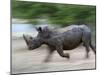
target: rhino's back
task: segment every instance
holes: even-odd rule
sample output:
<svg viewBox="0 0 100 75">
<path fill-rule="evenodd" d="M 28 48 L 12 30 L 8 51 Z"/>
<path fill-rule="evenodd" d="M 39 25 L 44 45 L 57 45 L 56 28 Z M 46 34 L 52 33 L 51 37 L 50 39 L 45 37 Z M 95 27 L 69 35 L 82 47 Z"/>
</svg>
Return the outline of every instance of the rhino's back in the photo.
<svg viewBox="0 0 100 75">
<path fill-rule="evenodd" d="M 73 49 L 80 45 L 82 41 L 82 31 L 78 28 L 73 29 L 75 30 L 70 30 L 64 33 L 64 39 L 63 44 L 63 48 L 68 50 Z"/>
<path fill-rule="evenodd" d="M 86 31 L 86 33 L 91 31 L 89 29 L 87 26 L 83 25 L 77 26 L 78 25 L 75 26 L 71 29 L 67 31 L 66 31 L 63 33 L 61 33 L 55 36 L 53 36 L 53 44 L 56 39 L 60 40 L 61 43 L 62 41 L 63 46 L 63 50 L 71 50 L 77 47 L 82 43 L 83 31 L 83 29 L 85 33 Z M 57 44 L 57 43 L 56 42 L 56 44 Z"/>
</svg>

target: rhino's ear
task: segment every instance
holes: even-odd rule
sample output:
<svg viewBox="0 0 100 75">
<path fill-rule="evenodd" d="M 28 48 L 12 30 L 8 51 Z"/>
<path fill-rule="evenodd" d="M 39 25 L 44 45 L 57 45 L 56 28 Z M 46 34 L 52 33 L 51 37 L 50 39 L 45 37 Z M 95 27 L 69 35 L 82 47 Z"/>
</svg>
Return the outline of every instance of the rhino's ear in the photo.
<svg viewBox="0 0 100 75">
<path fill-rule="evenodd" d="M 46 27 L 44 27 L 43 31 L 47 32 L 48 30 L 49 32 L 49 29 L 47 25 Z"/>
<path fill-rule="evenodd" d="M 42 32 L 42 28 L 41 27 L 37 27 L 36 29 L 38 32 Z"/>
</svg>

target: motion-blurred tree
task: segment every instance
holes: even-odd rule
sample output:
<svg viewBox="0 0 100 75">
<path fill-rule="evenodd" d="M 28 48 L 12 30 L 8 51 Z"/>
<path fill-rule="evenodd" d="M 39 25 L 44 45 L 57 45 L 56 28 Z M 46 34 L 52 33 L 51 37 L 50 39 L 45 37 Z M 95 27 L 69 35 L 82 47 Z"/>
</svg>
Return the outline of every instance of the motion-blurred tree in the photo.
<svg viewBox="0 0 100 75">
<path fill-rule="evenodd" d="M 32 23 L 35 23 L 37 18 L 49 17 L 48 18 L 48 19 L 51 23 L 60 25 L 65 26 L 71 24 L 88 24 L 95 25 L 96 13 L 96 8 L 95 6 L 83 5 L 79 5 L 63 4 L 47 3 L 34 2 L 30 2 L 20 1 L 12 0 L 12 17 L 17 18 L 32 19 L 32 21 L 31 19 Z"/>
</svg>

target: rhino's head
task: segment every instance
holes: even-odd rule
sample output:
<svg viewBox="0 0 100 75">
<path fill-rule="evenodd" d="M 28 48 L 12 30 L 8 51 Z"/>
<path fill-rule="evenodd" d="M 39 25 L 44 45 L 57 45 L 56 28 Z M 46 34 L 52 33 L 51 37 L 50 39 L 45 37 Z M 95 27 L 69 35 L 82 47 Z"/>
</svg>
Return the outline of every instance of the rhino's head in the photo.
<svg viewBox="0 0 100 75">
<path fill-rule="evenodd" d="M 29 50 L 33 50 L 41 46 L 42 42 L 37 38 L 33 38 L 32 36 L 26 35 L 23 34 L 23 37 Z"/>
<path fill-rule="evenodd" d="M 43 27 L 39 27 L 35 29 L 38 31 L 38 35 L 34 38 L 32 36 L 26 35 L 23 34 L 23 37 L 27 45 L 29 50 L 31 50 L 35 49 L 39 47 L 43 44 L 45 44 L 46 41 L 47 43 L 48 38 L 49 40 L 52 35 L 52 31 L 47 27 L 41 28 Z"/>
</svg>

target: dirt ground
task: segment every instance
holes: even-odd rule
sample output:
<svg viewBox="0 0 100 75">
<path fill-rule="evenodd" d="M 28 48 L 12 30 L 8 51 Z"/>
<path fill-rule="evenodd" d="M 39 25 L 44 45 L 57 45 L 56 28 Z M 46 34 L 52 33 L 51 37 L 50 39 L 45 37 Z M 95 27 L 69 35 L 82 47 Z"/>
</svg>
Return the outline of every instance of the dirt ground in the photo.
<svg viewBox="0 0 100 75">
<path fill-rule="evenodd" d="M 47 51 L 48 53 L 46 46 L 43 46 L 34 50 L 30 51 L 28 50 L 24 40 L 22 39 L 13 39 L 12 42 L 12 72 L 13 74 L 20 73 L 30 73 L 41 72 L 56 71 L 60 71 L 67 70 L 65 71 L 71 70 L 75 70 L 90 69 L 95 69 L 95 56 L 93 52 L 92 51 L 91 49 L 89 53 L 89 57 L 87 60 L 85 57 L 86 51 L 85 53 L 85 48 L 81 46 L 73 50 L 69 51 L 65 51 L 65 52 L 70 53 L 70 58 L 69 60 L 65 58 L 60 57 L 58 53 L 55 51 L 51 58 L 51 61 L 47 63 L 43 63 L 43 62 L 47 55 Z"/>
</svg>

